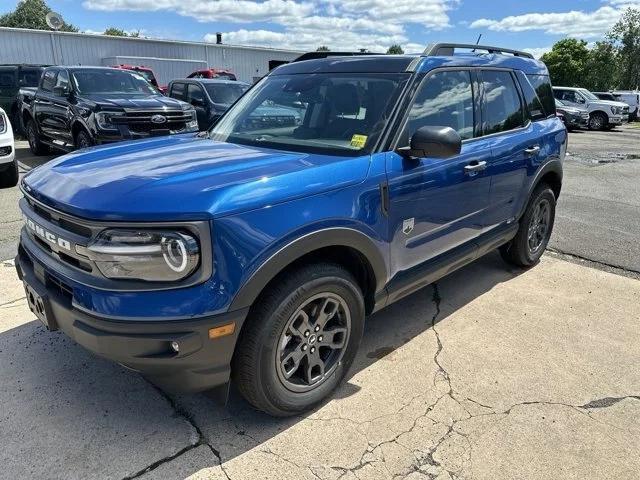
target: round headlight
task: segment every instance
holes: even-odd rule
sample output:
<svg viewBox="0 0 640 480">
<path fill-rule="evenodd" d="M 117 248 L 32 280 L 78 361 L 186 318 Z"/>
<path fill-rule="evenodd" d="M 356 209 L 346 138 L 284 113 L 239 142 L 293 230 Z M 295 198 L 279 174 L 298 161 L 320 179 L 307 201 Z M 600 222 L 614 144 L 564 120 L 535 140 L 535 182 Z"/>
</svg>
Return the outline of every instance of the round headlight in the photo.
<svg viewBox="0 0 640 480">
<path fill-rule="evenodd" d="M 97 267 L 105 277 L 116 279 L 133 279 L 157 282 L 169 282 L 181 280 L 189 276 L 198 268 L 200 257 L 200 251 L 198 243 L 195 237 L 188 233 L 179 231 L 155 230 L 139 230 L 111 229 L 100 232 L 96 237 L 87 247 L 89 258 L 94 261 Z"/>
</svg>

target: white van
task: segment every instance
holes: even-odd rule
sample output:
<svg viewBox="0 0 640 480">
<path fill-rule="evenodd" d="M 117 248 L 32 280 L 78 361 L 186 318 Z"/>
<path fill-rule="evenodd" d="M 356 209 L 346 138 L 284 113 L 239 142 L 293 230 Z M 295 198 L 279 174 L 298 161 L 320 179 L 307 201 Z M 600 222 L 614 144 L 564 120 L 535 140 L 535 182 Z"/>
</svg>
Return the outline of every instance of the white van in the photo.
<svg viewBox="0 0 640 480">
<path fill-rule="evenodd" d="M 617 100 L 625 103 L 629 105 L 629 121 L 637 121 L 640 117 L 640 91 L 633 91 L 617 90 L 612 92 L 612 93 Z"/>
</svg>

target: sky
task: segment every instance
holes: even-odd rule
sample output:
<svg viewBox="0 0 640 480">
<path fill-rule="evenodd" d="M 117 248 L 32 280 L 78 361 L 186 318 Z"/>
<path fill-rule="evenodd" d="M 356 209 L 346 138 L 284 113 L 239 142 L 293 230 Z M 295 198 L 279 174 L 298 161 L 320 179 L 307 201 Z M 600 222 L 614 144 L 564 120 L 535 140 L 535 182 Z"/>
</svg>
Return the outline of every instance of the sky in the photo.
<svg viewBox="0 0 640 480">
<path fill-rule="evenodd" d="M 557 41 L 568 36 L 582 38 L 590 42 L 599 40 L 619 18 L 624 9 L 630 6 L 640 7 L 640 0 L 538 0 L 534 1 L 478 0 L 47 0 L 48 5 L 81 30 L 90 33 L 103 32 L 105 28 L 114 26 L 129 31 L 140 31 L 143 37 L 215 42 L 215 32 L 223 32 L 223 43 L 261 46 L 309 51 L 326 44 L 331 50 L 353 50 L 364 48 L 374 52 L 384 52 L 390 45 L 400 44 L 407 53 L 421 52 L 427 43 L 438 41 L 474 43 L 482 33 L 481 43 L 526 50 L 539 57 Z M 11 10 L 18 2 L 14 0 L 0 0 L 0 13 Z"/>
</svg>

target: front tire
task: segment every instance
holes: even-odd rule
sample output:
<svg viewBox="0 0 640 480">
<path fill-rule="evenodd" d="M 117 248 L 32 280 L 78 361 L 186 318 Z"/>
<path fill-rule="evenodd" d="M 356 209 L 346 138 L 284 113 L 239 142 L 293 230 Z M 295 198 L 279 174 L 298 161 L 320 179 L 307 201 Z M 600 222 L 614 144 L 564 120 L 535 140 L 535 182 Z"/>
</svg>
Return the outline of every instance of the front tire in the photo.
<svg viewBox="0 0 640 480">
<path fill-rule="evenodd" d="M 4 170 L 0 171 L 0 188 L 10 188 L 16 186 L 18 182 L 19 178 L 19 172 L 17 162 L 15 159 L 12 163 L 5 167 Z"/>
<path fill-rule="evenodd" d="M 547 184 L 541 184 L 534 190 L 526 210 L 520 221 L 518 232 L 512 241 L 500 248 L 500 252 L 504 260 L 514 265 L 527 268 L 536 264 L 546 249 L 552 232 L 555 218 L 556 199 L 554 193 Z"/>
<path fill-rule="evenodd" d="M 607 127 L 608 123 L 608 119 L 606 115 L 600 112 L 596 112 L 590 116 L 588 127 L 592 130 L 603 130 Z"/>
<path fill-rule="evenodd" d="M 81 149 L 90 147 L 94 144 L 92 139 L 90 135 L 84 130 L 80 130 L 76 135 L 75 139 L 75 143 L 76 149 Z"/>
<path fill-rule="evenodd" d="M 290 416 L 309 410 L 327 398 L 344 378 L 355 357 L 363 332 L 365 311 L 363 295 L 352 275 L 341 266 L 328 263 L 318 263 L 301 267 L 274 284 L 252 308 L 237 346 L 232 365 L 233 379 L 242 395 L 256 408 L 274 416 Z"/>
<path fill-rule="evenodd" d="M 44 144 L 40 140 L 36 125 L 33 120 L 29 120 L 27 124 L 26 130 L 27 138 L 31 152 L 35 155 L 39 156 L 41 155 L 45 155 L 49 153 L 49 148 Z"/>
</svg>

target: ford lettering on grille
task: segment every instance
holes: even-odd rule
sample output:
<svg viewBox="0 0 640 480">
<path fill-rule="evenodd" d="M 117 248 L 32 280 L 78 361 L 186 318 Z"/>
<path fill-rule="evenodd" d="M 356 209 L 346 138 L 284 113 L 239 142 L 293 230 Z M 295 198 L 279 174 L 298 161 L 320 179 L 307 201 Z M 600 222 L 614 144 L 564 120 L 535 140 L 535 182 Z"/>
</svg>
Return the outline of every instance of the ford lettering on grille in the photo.
<svg viewBox="0 0 640 480">
<path fill-rule="evenodd" d="M 61 248 L 71 251 L 71 242 L 54 234 L 35 222 L 31 218 L 24 216 L 25 224 L 29 230 L 39 237 L 48 242 Z"/>
</svg>

